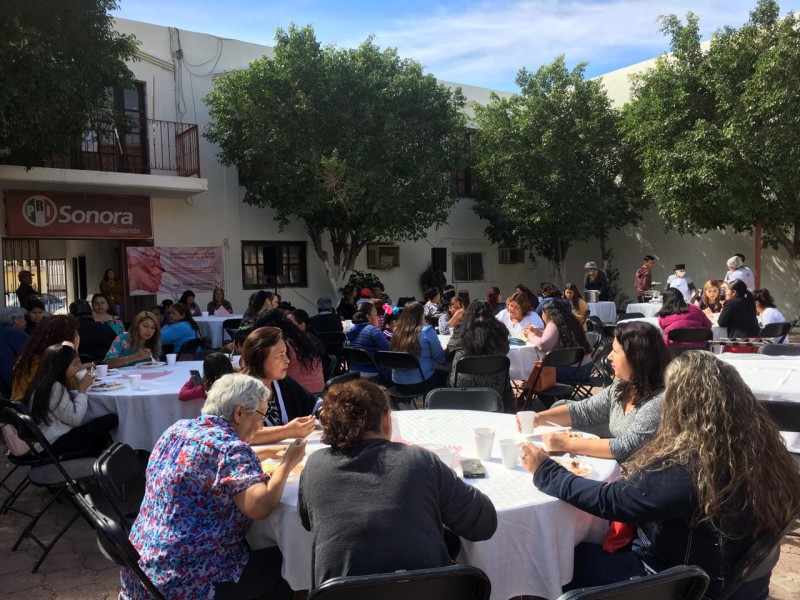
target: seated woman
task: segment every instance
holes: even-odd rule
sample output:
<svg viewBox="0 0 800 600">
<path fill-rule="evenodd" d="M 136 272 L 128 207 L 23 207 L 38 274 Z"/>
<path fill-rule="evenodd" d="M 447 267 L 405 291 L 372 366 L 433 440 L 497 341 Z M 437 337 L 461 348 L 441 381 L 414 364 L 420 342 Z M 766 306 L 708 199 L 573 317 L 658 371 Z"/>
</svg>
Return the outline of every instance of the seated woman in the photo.
<svg viewBox="0 0 800 600">
<path fill-rule="evenodd" d="M 244 313 L 241 321 L 240 328 L 254 327 L 256 321 L 262 312 L 271 310 L 272 306 L 271 300 L 274 295 L 270 292 L 260 290 L 250 296 L 248 307 Z"/>
<path fill-rule="evenodd" d="M 78 329 L 81 341 L 81 352 L 91 357 L 92 361 L 98 363 L 104 360 L 111 346 L 118 334 L 106 323 L 95 320 L 95 314 L 91 305 L 86 300 L 80 299 L 70 304 L 69 309 L 70 314 L 78 320 Z"/>
<path fill-rule="evenodd" d="M 692 304 L 704 312 L 709 318 L 713 314 L 721 312 L 723 304 L 721 290 L 721 283 L 717 280 L 712 279 L 705 282 L 701 293 L 692 300 Z"/>
<path fill-rule="evenodd" d="M 323 364 L 327 364 L 327 354 L 324 347 L 317 337 L 304 332 L 285 316 L 281 309 L 273 309 L 261 315 L 256 322 L 256 328 L 268 326 L 279 328 L 283 334 L 283 339 L 286 343 L 289 361 L 288 374 L 300 385 L 310 392 L 320 392 L 324 389 L 325 379 Z"/>
<path fill-rule="evenodd" d="M 466 356 L 495 355 L 506 356 L 510 349 L 507 330 L 495 317 L 488 303 L 479 300 L 475 300 L 470 303 L 465 312 L 461 327 L 449 340 L 446 350 L 446 357 L 453 362 L 447 385 L 454 387 L 488 387 L 496 390 L 500 394 L 505 406 L 512 406 L 511 384 L 508 377 L 497 373 L 475 375 L 471 374 L 461 374 L 456 382 L 455 371 L 458 360 Z"/>
<path fill-rule="evenodd" d="M 179 302 L 172 305 L 169 310 L 170 318 L 170 323 L 161 329 L 161 340 L 162 344 L 169 344 L 173 345 L 173 352 L 180 355 L 183 345 L 190 341 L 202 336 L 199 327 L 193 318 L 188 307 Z"/>
<path fill-rule="evenodd" d="M 57 343 L 46 348 L 41 357 L 36 377 L 26 392 L 23 402 L 29 407 L 31 414 L 56 453 L 71 453 L 85 451 L 87 456 L 98 456 L 111 441 L 110 431 L 117 427 L 118 419 L 116 414 L 106 414 L 82 424 L 88 408 L 87 390 L 94 380 L 87 372 L 78 383 L 77 394 L 72 399 L 66 385 L 83 367 L 77 352 L 70 344 Z"/>
<path fill-rule="evenodd" d="M 424 307 L 424 313 L 425 317 L 438 317 L 440 312 L 439 308 L 439 304 L 441 297 L 439 290 L 435 288 L 430 288 L 423 293 L 426 300 Z"/>
<path fill-rule="evenodd" d="M 669 341 L 668 334 L 672 329 L 691 328 L 697 328 L 712 329 L 712 323 L 705 313 L 692 303 L 687 305 L 681 292 L 675 288 L 669 288 L 662 293 L 663 302 L 662 307 L 657 314 L 658 318 L 658 323 L 662 330 L 665 343 L 669 345 L 674 345 Z M 681 345 L 707 347 L 705 340 L 698 342 L 682 342 Z"/>
<path fill-rule="evenodd" d="M 40 358 L 47 347 L 64 342 L 71 343 L 75 349 L 79 351 L 80 336 L 78 330 L 78 321 L 70 315 L 54 315 L 43 320 L 41 324 L 35 329 L 28 342 L 24 347 L 13 367 L 11 399 L 21 401 L 27 392 L 30 384 L 36 377 Z M 72 390 L 77 389 L 77 381 L 73 379 L 68 382 L 68 388 Z M 86 368 L 91 366 L 88 362 L 81 367 Z"/>
<path fill-rule="evenodd" d="M 439 319 L 439 335 L 452 335 L 460 324 L 463 318 L 464 312 L 464 303 L 461 297 L 455 296 L 450 300 L 447 312 L 442 314 Z"/>
<path fill-rule="evenodd" d="M 727 338 L 740 338 L 757 336 L 760 329 L 757 318 L 753 295 L 748 291 L 745 283 L 740 279 L 729 283 L 726 300 L 717 322 L 720 327 L 727 327 Z"/>
<path fill-rule="evenodd" d="M 26 334 L 31 335 L 35 329 L 45 317 L 45 307 L 41 300 L 29 300 L 25 308 L 26 308 L 27 312 L 25 316 L 26 322 L 26 326 L 24 330 Z"/>
<path fill-rule="evenodd" d="M 14 365 L 30 337 L 25 333 L 26 323 L 26 310 L 18 307 L 5 307 L 0 310 L 0 394 L 7 397 L 11 393 L 12 371 Z"/>
<path fill-rule="evenodd" d="M 355 303 L 356 301 L 356 291 L 353 285 L 348 285 L 343 288 L 343 294 L 336 308 L 336 312 L 342 320 L 351 320 L 354 314 L 356 307 Z"/>
<path fill-rule="evenodd" d="M 541 290 L 542 300 L 536 308 L 535 311 L 537 315 L 541 316 L 544 306 L 553 301 L 558 301 L 566 304 L 570 304 L 570 302 L 566 300 L 560 289 L 552 283 L 546 282 L 541 283 Z"/>
<path fill-rule="evenodd" d="M 188 310 L 190 315 L 193 317 L 198 316 L 196 317 L 202 316 L 202 311 L 200 307 L 196 304 L 195 299 L 195 293 L 191 290 L 185 290 L 178 301 L 178 303 L 184 305 Z"/>
<path fill-rule="evenodd" d="M 266 518 L 278 505 L 290 472 L 305 456 L 305 440 L 299 439 L 289 445 L 281 462 L 271 477 L 263 473 L 260 461 L 250 445 L 267 409 L 269 392 L 259 381 L 245 375 L 231 374 L 221 378 L 211 387 L 200 417 L 178 421 L 163 433 L 149 458 L 145 496 L 138 516 L 132 527 L 130 539 L 140 556 L 139 564 L 165 598 L 249 598 L 292 599 L 292 592 L 280 575 L 282 558 L 277 547 L 250 551 L 244 538 L 253 520 Z M 130 569 L 122 569 L 120 598 L 126 599 L 150 597 Z"/>
<path fill-rule="evenodd" d="M 541 318 L 536 313 L 531 311 L 529 307 L 527 295 L 523 292 L 516 292 L 507 298 L 506 309 L 497 314 L 496 318 L 506 326 L 509 336 L 520 337 L 524 336 L 523 330 L 530 325 L 540 328 L 544 328 L 544 324 Z"/>
<path fill-rule="evenodd" d="M 523 466 L 533 474 L 536 488 L 599 517 L 638 525 L 632 546 L 613 553 L 604 552 L 598 544 L 582 543 L 576 547 L 573 579 L 567 589 L 607 584 L 682 564 L 698 565 L 711 577 L 706 596 L 716 599 L 734 574 L 737 563 L 757 539 L 781 532 L 795 517 L 800 506 L 800 475 L 773 421 L 734 368 L 706 351 L 690 351 L 674 359 L 666 369 L 663 413 L 657 435 L 637 452 L 626 465 L 626 476 L 610 483 L 598 482 L 573 475 L 532 444 L 522 446 Z M 768 594 L 770 573 L 745 583 L 733 597 L 763 600 Z"/>
<path fill-rule="evenodd" d="M 347 346 L 363 350 L 373 357 L 379 351 L 385 351 L 390 349 L 390 342 L 380 329 L 378 323 L 377 311 L 374 305 L 369 303 L 359 305 L 353 316 L 353 326 L 346 334 Z M 365 373 L 376 373 L 375 369 L 372 364 L 352 364 L 350 369 Z"/>
<path fill-rule="evenodd" d="M 104 294 L 97 293 L 92 296 L 91 305 L 93 313 L 93 317 L 95 321 L 106 325 L 114 332 L 114 336 L 118 335 L 124 331 L 124 325 L 120 319 L 113 313 L 113 309 L 107 298 Z"/>
<path fill-rule="evenodd" d="M 253 331 L 245 340 L 240 359 L 241 372 L 259 380 L 271 391 L 270 400 L 264 421 L 264 427 L 255 434 L 253 444 L 264 444 L 276 442 L 288 438 L 305 437 L 313 431 L 315 418 L 311 414 L 318 399 L 287 374 L 290 361 L 287 352 L 287 346 L 283 339 L 282 331 L 276 327 L 262 327 Z"/>
<path fill-rule="evenodd" d="M 562 433 L 544 434 L 545 449 L 549 451 L 563 451 L 581 455 L 611 458 L 623 463 L 657 432 L 661 412 L 664 370 L 671 358 L 659 330 L 648 323 L 640 321 L 618 323 L 609 359 L 614 370 L 615 382 L 593 397 L 581 401 L 573 402 L 537 413 L 534 418 L 534 425 L 545 422 L 577 428 L 608 424 L 612 439 L 594 439 L 574 438 Z"/>
<path fill-rule="evenodd" d="M 582 327 L 585 327 L 586 318 L 589 316 L 589 310 L 588 305 L 580 293 L 577 287 L 574 283 L 568 283 L 565 288 L 563 295 L 566 300 L 570 303 L 572 313 L 575 315 Z"/>
<path fill-rule="evenodd" d="M 156 360 L 161 356 L 161 331 L 156 317 L 152 313 L 144 311 L 137 314 L 134 318 L 128 331 L 121 334 L 114 339 L 104 361 L 111 368 L 123 367 L 147 361 Z"/>
<path fill-rule="evenodd" d="M 754 298 L 755 306 L 758 317 L 759 326 L 762 328 L 771 323 L 783 323 L 788 322 L 777 308 L 774 300 L 768 289 L 759 289 L 754 292 Z M 781 343 L 778 337 L 772 339 L 774 343 Z M 787 334 L 782 343 L 789 343 Z"/>
<path fill-rule="evenodd" d="M 498 313 L 506 308 L 506 304 L 501 301 L 502 297 L 499 288 L 495 286 L 492 286 L 487 293 L 486 300 L 490 307 L 492 311 L 493 315 L 497 316 Z"/>
<path fill-rule="evenodd" d="M 218 309 L 222 308 L 229 313 L 233 315 L 233 309 L 231 303 L 225 298 L 224 289 L 218 287 L 213 290 L 212 300 L 207 305 L 207 310 L 209 315 L 214 315 Z"/>
<path fill-rule="evenodd" d="M 214 352 L 205 357 L 203 364 L 203 373 L 202 380 L 198 386 L 192 377 L 185 383 L 179 392 L 178 397 L 180 401 L 188 401 L 196 399 L 206 399 L 207 394 L 213 383 L 225 375 L 234 373 L 234 368 L 229 357 L 221 352 Z"/>
<path fill-rule="evenodd" d="M 405 305 L 393 330 L 391 341 L 391 351 L 405 352 L 414 356 L 418 359 L 424 380 L 420 380 L 420 372 L 416 369 L 392 369 L 392 379 L 400 393 L 424 393 L 438 387 L 443 387 L 447 376 L 447 371 L 434 368 L 436 364 L 446 365 L 446 358 L 440 342 L 433 328 L 426 323 L 422 304 L 415 302 L 410 302 Z"/>
<path fill-rule="evenodd" d="M 516 287 L 514 291 L 517 293 L 522 292 L 526 297 L 528 302 L 529 310 L 535 311 L 538 306 L 539 302 L 538 296 L 534 293 L 524 284 L 520 283 Z"/>
<path fill-rule="evenodd" d="M 435 455 L 423 448 L 391 441 L 392 431 L 390 400 L 385 389 L 365 380 L 356 380 L 332 387 L 324 400 L 320 418 L 323 428 L 322 442 L 331 446 L 311 454 L 300 477 L 297 507 L 303 526 L 313 534 L 313 587 L 333 577 L 364 575 L 447 566 L 452 563 L 443 534 L 444 527 L 471 541 L 490 539 L 498 526 L 496 511 L 489 498 L 472 486 L 465 483 Z"/>
<path fill-rule="evenodd" d="M 557 367 L 557 381 L 582 381 L 589 375 L 592 365 L 592 348 L 587 339 L 584 331 L 576 317 L 572 313 L 569 306 L 561 301 L 555 300 L 540 304 L 543 309 L 542 315 L 545 327 L 541 329 L 530 326 L 524 329 L 527 340 L 543 354 L 558 348 L 582 348 L 585 352 L 583 359 L 577 370 L 571 366 Z"/>
</svg>

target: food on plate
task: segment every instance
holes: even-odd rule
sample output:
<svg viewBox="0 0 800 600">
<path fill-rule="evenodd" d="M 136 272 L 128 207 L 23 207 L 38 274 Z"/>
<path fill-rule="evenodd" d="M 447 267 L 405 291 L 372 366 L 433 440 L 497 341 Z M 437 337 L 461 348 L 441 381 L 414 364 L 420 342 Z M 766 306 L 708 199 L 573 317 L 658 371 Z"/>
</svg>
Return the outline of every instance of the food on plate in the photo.
<svg viewBox="0 0 800 600">
<path fill-rule="evenodd" d="M 155 362 L 147 362 L 141 363 L 136 365 L 137 368 L 143 369 L 154 368 L 162 366 L 163 366 L 167 363 L 161 361 L 157 361 Z"/>
<path fill-rule="evenodd" d="M 281 463 L 277 461 L 270 461 L 268 460 L 261 463 L 263 472 L 271 476 L 272 476 L 274 472 Z M 304 467 L 304 463 L 300 463 L 293 468 L 290 473 L 290 477 L 294 475 L 299 475 L 302 471 Z"/>
<path fill-rule="evenodd" d="M 111 391 L 123 388 L 124 384 L 120 382 L 107 382 L 105 383 L 96 383 L 90 386 L 89 391 Z"/>
<path fill-rule="evenodd" d="M 553 459 L 575 475 L 585 476 L 593 471 L 592 467 L 588 464 L 577 460 L 573 458 L 563 457 L 554 457 Z"/>
</svg>

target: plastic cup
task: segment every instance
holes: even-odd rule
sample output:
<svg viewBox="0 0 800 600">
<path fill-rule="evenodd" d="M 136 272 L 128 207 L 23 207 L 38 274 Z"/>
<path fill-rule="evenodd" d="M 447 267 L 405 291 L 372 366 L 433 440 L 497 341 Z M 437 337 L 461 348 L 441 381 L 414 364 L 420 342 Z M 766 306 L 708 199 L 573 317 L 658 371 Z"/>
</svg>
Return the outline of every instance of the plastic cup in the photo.
<svg viewBox="0 0 800 600">
<path fill-rule="evenodd" d="M 142 378 L 141 374 L 132 374 L 128 375 L 128 379 L 131 390 L 138 390 L 140 387 Z"/>
<path fill-rule="evenodd" d="M 449 448 L 441 444 L 424 444 L 423 447 L 429 450 L 433 453 L 446 465 L 451 468 L 454 468 L 455 460 L 455 453 Z"/>
<path fill-rule="evenodd" d="M 81 370 L 75 373 L 75 378 L 79 381 L 83 380 L 83 379 L 87 374 L 87 370 L 85 369 L 81 369 Z"/>
<path fill-rule="evenodd" d="M 95 369 L 96 371 L 96 376 L 99 378 L 104 378 L 107 376 L 108 372 L 108 365 L 96 365 Z"/>
<path fill-rule="evenodd" d="M 520 449 L 520 444 L 518 440 L 514 439 L 502 439 L 498 441 L 500 447 L 503 466 L 509 469 L 513 469 L 516 465 Z"/>
<path fill-rule="evenodd" d="M 534 432 L 534 417 L 536 413 L 533 411 L 521 411 L 517 412 L 517 416 L 520 426 L 522 434 L 530 434 Z"/>
<path fill-rule="evenodd" d="M 169 353 L 171 354 L 166 354 L 166 361 L 168 365 L 175 365 L 177 358 L 177 354 L 173 353 Z"/>
<path fill-rule="evenodd" d="M 478 458 L 482 460 L 487 460 L 491 458 L 494 441 L 495 433 L 494 429 L 488 428 L 477 428 L 474 430 L 475 436 L 475 444 Z"/>
</svg>

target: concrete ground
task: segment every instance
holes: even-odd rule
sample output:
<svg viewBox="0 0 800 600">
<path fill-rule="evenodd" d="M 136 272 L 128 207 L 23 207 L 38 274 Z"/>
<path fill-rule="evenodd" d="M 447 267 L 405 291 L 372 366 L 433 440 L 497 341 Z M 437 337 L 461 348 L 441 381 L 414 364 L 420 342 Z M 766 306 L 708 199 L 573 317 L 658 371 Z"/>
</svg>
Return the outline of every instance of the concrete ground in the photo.
<svg viewBox="0 0 800 600">
<path fill-rule="evenodd" d="M 7 600 L 76 600 L 116 598 L 119 592 L 118 567 L 105 559 L 98 549 L 94 533 L 83 519 L 79 519 L 56 545 L 38 572 L 34 575 L 30 571 L 41 551 L 31 540 L 25 540 L 16 552 L 11 552 L 11 546 L 28 521 L 27 517 L 11 512 L 0 517 L 0 589 L 0 598 Z M 800 600 L 800 537 L 787 538 L 782 547 L 781 559 L 773 572 L 770 598 L 777 600 Z M 58 531 L 59 525 L 69 518 L 73 512 L 72 505 L 66 501 L 54 506 L 38 524 L 36 531 L 47 540 Z M 47 492 L 29 487 L 18 502 L 19 507 L 31 510 L 41 506 L 47 499 Z M 0 465 L 0 479 L 7 472 L 8 466 L 4 460 Z M 5 500 L 5 493 L 0 498 Z"/>
</svg>

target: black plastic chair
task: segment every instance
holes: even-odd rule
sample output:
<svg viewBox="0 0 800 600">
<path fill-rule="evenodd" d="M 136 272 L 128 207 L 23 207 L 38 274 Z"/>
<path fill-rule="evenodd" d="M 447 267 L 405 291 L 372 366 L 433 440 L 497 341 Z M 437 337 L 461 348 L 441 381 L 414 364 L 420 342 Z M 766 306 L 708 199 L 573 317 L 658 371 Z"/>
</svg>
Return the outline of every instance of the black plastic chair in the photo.
<svg viewBox="0 0 800 600">
<path fill-rule="evenodd" d="M 800 356 L 800 345 L 767 343 L 759 348 L 759 353 L 762 354 L 772 356 Z"/>
<path fill-rule="evenodd" d="M 597 332 L 591 331 L 585 334 L 587 341 L 592 349 L 592 355 L 593 357 L 602 346 L 603 336 Z"/>
<path fill-rule="evenodd" d="M 409 403 L 413 404 L 415 408 L 419 408 L 417 404 L 417 398 L 424 396 L 428 390 L 425 385 L 425 377 L 418 360 L 415 356 L 405 352 L 382 351 L 378 351 L 375 356 L 375 361 L 379 370 L 389 372 L 393 369 L 416 369 L 419 373 L 421 379 L 421 383 L 398 387 L 397 384 L 390 386 L 387 390 L 390 395 L 393 404 L 395 408 L 402 403 Z"/>
<path fill-rule="evenodd" d="M 603 333 L 604 324 L 602 320 L 598 317 L 594 315 L 589 315 L 586 319 L 587 330 L 598 333 L 602 335 Z"/>
<path fill-rule="evenodd" d="M 487 375 L 495 373 L 500 373 L 505 375 L 504 380 L 507 386 L 510 385 L 509 375 L 510 365 L 510 360 L 508 356 L 504 355 L 479 355 L 475 356 L 463 356 L 455 363 L 454 380 L 454 387 L 459 387 L 459 374 L 482 375 Z"/>
<path fill-rule="evenodd" d="M 771 418 L 774 420 L 780 431 L 795 433 L 800 433 L 800 403 L 788 401 L 762 401 L 761 405 L 765 407 Z M 800 470 L 800 453 L 792 452 L 794 458 Z"/>
<path fill-rule="evenodd" d="M 645 314 L 638 312 L 623 312 L 618 315 L 624 319 L 645 318 Z"/>
<path fill-rule="evenodd" d="M 792 324 L 788 322 L 779 322 L 777 323 L 770 323 L 761 328 L 757 337 L 772 338 L 778 338 L 777 343 L 782 344 L 792 327 Z"/>
<path fill-rule="evenodd" d="M 102 453 L 95 462 L 93 468 L 96 480 L 112 508 L 116 512 L 119 523 L 129 530 L 139 511 L 145 490 L 145 471 L 141 461 L 136 451 L 126 444 L 116 442 Z"/>
<path fill-rule="evenodd" d="M 411 598 L 422 598 L 426 600 L 488 600 L 491 592 L 491 584 L 485 573 L 476 567 L 460 565 L 446 567 L 361 576 L 333 578 L 321 584 L 310 592 L 307 600 L 373 600 L 377 598 L 384 600 L 407 600 Z"/>
<path fill-rule="evenodd" d="M 606 342 L 596 349 L 593 355 L 592 366 L 589 376 L 582 381 L 576 383 L 575 391 L 573 397 L 577 399 L 584 399 L 591 396 L 593 388 L 598 387 L 604 388 L 610 386 L 613 382 L 615 376 L 608 357 L 613 348 L 613 342 Z"/>
<path fill-rule="evenodd" d="M 345 346 L 342 351 L 344 359 L 346 362 L 349 371 L 356 371 L 361 373 L 362 377 L 367 377 L 376 379 L 378 383 L 390 385 L 392 381 L 386 381 L 381 372 L 374 358 L 369 353 L 362 349 Z M 371 366 L 373 372 L 359 371 L 359 366 Z"/>
<path fill-rule="evenodd" d="M 128 531 L 119 523 L 97 509 L 90 499 L 77 493 L 72 499 L 77 506 L 80 512 L 96 532 L 98 546 L 103 554 L 112 562 L 120 566 L 129 568 L 142 583 L 155 600 L 165 600 L 163 596 L 139 565 L 140 556 L 130 541 L 128 535 Z"/>
<path fill-rule="evenodd" d="M 360 378 L 361 374 L 357 371 L 353 371 L 329 378 L 326 382 L 324 387 L 323 394 L 327 392 L 332 386 L 339 384 L 345 383 Z"/>
<path fill-rule="evenodd" d="M 650 600 L 701 600 L 709 583 L 709 577 L 700 567 L 683 565 L 670 568 L 655 574 L 635 578 L 607 585 L 569 591 L 559 596 L 558 600 L 599 600 L 609 598 L 616 600 L 639 600 L 644 597 Z"/>
<path fill-rule="evenodd" d="M 319 332 L 315 332 L 315 334 L 325 348 L 327 353 L 336 355 L 338 357 L 342 356 L 342 350 L 346 342 L 346 335 L 341 331 L 323 331 Z"/>
<path fill-rule="evenodd" d="M 670 330 L 666 335 L 669 342 L 668 349 L 673 358 L 689 350 L 707 350 L 709 346 L 708 342 L 713 339 L 713 333 L 711 329 L 701 328 L 678 328 Z M 696 344 L 704 341 L 703 345 Z"/>
<path fill-rule="evenodd" d="M 31 486 L 47 488 L 52 495 L 48 502 L 29 522 L 12 547 L 12 551 L 16 551 L 24 539 L 29 538 L 44 551 L 34 564 L 32 572 L 36 573 L 54 546 L 81 514 L 76 505 L 76 512 L 47 545 L 33 533 L 34 528 L 53 503 L 66 495 L 70 499 L 83 493 L 81 485 L 94 479 L 93 468 L 95 458 L 81 458 L 62 461 L 60 456 L 56 453 L 27 410 L 22 404 L 14 402 L 12 407 L 3 407 L 5 418 L 16 427 L 20 438 L 29 444 L 32 454 L 40 458 L 42 465 L 31 468 L 28 474 L 28 480 Z"/>
<path fill-rule="evenodd" d="M 415 302 L 416 298 L 412 296 L 413 297 L 400 297 L 399 296 L 397 305 L 400 309 L 404 308 L 405 304 L 409 302 Z"/>
<path fill-rule="evenodd" d="M 238 330 L 241 324 L 242 318 L 231 318 L 223 321 L 222 326 L 224 334 L 227 334 L 229 339 L 227 340 L 223 334 L 223 344 L 227 341 L 231 341 L 233 340 L 234 333 Z"/>
<path fill-rule="evenodd" d="M 534 378 L 529 377 L 518 398 L 515 411 L 526 410 L 531 401 L 539 400 L 547 409 L 558 399 L 571 398 L 575 394 L 576 385 L 564 383 L 557 383 L 550 389 L 536 392 L 535 388 L 541 377 L 541 369 Z M 582 361 L 586 351 L 582 347 L 574 348 L 560 348 L 549 351 L 542 359 L 542 367 L 573 367 L 573 375 L 570 380 L 575 381 L 575 374 Z"/>
<path fill-rule="evenodd" d="M 501 413 L 503 409 L 502 398 L 496 390 L 491 388 L 438 388 L 430 391 L 427 395 L 425 401 L 425 406 L 430 409 L 470 410 Z"/>
<path fill-rule="evenodd" d="M 182 345 L 177 357 L 177 361 L 191 361 L 196 360 L 195 355 L 198 350 L 202 348 L 205 342 L 205 338 L 200 337 L 187 341 Z"/>
</svg>

